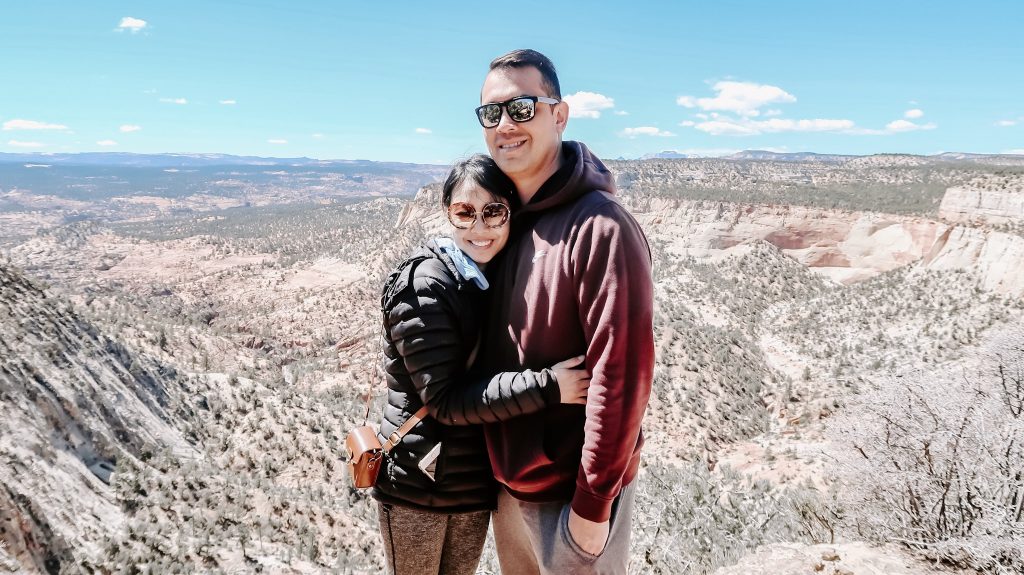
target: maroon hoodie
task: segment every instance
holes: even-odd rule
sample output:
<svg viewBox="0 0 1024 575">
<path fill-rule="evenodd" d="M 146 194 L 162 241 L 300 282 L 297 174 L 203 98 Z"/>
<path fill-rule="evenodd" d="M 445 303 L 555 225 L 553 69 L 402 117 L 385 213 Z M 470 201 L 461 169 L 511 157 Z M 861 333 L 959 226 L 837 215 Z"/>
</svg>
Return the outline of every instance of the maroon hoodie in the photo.
<svg viewBox="0 0 1024 575">
<path fill-rule="evenodd" d="M 654 361 L 653 322 L 653 289 L 650 249 L 637 221 L 614 199 L 614 178 L 605 166 L 581 142 L 562 143 L 563 166 L 513 217 L 513 238 L 496 267 L 495 290 L 485 349 L 486 368 L 496 371 L 541 369 L 583 353 L 592 378 L 586 406 L 562 405 L 484 427 L 495 477 L 518 499 L 529 501 L 570 501 L 577 514 L 591 521 L 608 521 L 613 500 L 636 475 L 642 443 L 641 424 L 651 390 Z"/>
</svg>

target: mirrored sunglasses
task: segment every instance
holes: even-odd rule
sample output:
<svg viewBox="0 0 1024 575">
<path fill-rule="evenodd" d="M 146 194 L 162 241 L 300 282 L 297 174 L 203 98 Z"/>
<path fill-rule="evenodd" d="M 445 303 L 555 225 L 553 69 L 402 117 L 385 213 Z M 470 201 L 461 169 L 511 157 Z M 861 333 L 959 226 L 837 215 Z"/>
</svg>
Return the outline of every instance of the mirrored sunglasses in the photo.
<svg viewBox="0 0 1024 575">
<path fill-rule="evenodd" d="M 457 228 L 462 229 L 472 228 L 479 216 L 487 228 L 497 228 L 502 226 L 508 221 L 510 214 L 509 207 L 503 203 L 497 202 L 486 204 L 478 213 L 473 205 L 465 202 L 458 202 L 450 205 L 448 209 L 448 218 L 451 224 Z"/>
<path fill-rule="evenodd" d="M 509 118 L 518 123 L 527 122 L 535 116 L 537 102 L 553 105 L 558 104 L 559 100 L 551 98 L 538 96 L 520 96 L 503 102 L 490 103 L 479 106 L 476 110 L 477 117 L 482 127 L 487 128 L 493 128 L 500 123 L 503 109 L 507 111 Z"/>
</svg>

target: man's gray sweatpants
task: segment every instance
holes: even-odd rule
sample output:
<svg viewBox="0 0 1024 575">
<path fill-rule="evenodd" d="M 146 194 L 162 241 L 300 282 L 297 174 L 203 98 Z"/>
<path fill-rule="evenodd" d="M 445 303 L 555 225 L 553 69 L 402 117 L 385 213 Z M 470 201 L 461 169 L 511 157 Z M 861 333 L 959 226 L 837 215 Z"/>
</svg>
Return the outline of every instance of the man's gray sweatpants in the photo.
<svg viewBox="0 0 1024 575">
<path fill-rule="evenodd" d="M 570 536 L 567 525 L 570 505 L 566 502 L 536 503 L 520 501 L 514 498 L 503 489 L 499 492 L 497 511 L 492 515 L 492 526 L 502 575 L 626 575 L 629 558 L 631 524 L 637 479 L 633 480 L 620 494 L 614 503 L 612 509 L 609 539 L 601 555 L 595 556 L 583 551 Z"/>
</svg>

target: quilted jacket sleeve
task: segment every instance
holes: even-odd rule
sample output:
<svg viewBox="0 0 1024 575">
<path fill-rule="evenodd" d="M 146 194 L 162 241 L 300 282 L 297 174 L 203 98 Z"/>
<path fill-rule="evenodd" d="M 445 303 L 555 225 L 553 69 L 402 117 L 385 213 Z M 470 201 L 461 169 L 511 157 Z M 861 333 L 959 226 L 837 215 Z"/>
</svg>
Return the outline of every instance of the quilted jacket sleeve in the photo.
<svg viewBox="0 0 1024 575">
<path fill-rule="evenodd" d="M 402 361 L 419 397 L 434 419 L 448 425 L 491 423 L 539 411 L 560 401 L 560 393 L 552 370 L 497 373 L 488 379 L 466 380 L 466 360 L 473 343 L 464 341 L 460 328 L 459 313 L 474 313 L 474 310 L 460 309 L 454 281 L 441 274 L 431 273 L 429 263 L 417 268 L 412 287 L 401 292 L 385 319 L 386 332 L 398 357 L 388 357 L 389 362 Z"/>
</svg>

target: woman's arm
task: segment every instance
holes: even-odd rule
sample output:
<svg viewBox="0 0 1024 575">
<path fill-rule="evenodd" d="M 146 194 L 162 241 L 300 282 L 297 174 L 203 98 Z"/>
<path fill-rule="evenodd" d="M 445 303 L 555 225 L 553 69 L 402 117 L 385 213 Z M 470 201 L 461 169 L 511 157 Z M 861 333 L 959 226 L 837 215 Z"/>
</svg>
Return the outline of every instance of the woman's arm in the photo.
<svg viewBox="0 0 1024 575">
<path fill-rule="evenodd" d="M 589 377 L 584 370 L 570 369 L 580 361 L 570 360 L 540 371 L 506 372 L 473 381 L 465 381 L 466 342 L 462 338 L 458 313 L 474 313 L 473 310 L 459 309 L 454 288 L 426 274 L 417 273 L 412 286 L 399 295 L 386 318 L 386 332 L 397 354 L 387 354 L 386 370 L 390 373 L 400 370 L 408 373 L 421 400 L 435 419 L 447 425 L 490 423 L 536 412 L 559 403 L 584 403 Z"/>
</svg>

